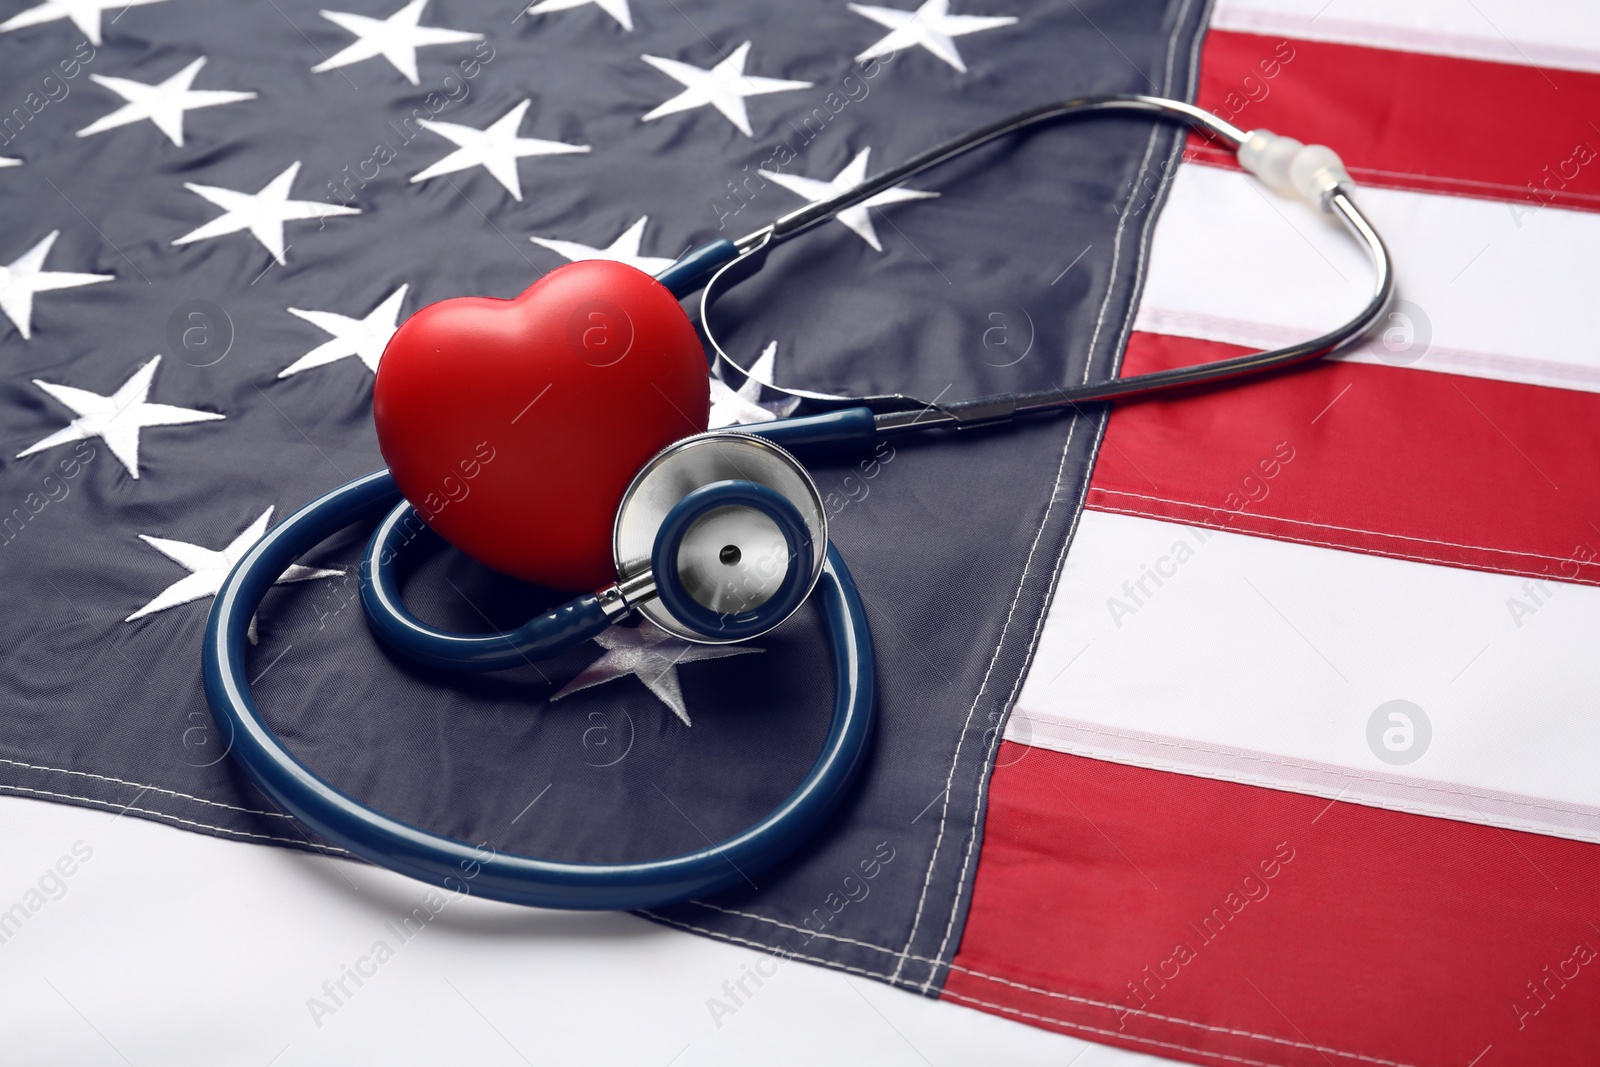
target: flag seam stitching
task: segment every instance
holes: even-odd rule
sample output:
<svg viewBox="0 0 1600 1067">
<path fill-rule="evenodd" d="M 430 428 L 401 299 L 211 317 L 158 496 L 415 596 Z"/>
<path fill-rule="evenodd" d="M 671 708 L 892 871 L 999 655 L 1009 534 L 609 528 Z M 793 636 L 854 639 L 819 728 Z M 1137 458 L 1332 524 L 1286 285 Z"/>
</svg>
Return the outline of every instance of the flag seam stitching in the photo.
<svg viewBox="0 0 1600 1067">
<path fill-rule="evenodd" d="M 1210 511 L 1225 511 L 1247 517 L 1331 530 L 1412 541 L 1455 548 L 1523 556 L 1568 563 L 1570 558 L 1533 552 L 1460 543 L 1416 536 L 1295 519 L 1258 512 L 1235 512 L 1230 509 L 1188 501 L 1171 499 L 1099 487 L 1091 487 L 1090 492 L 1118 496 Z"/>
<path fill-rule="evenodd" d="M 1225 751 L 1221 748 L 1190 743 L 1172 738 L 1124 733 L 1075 720 L 1060 723 L 1070 729 L 1124 740 L 1142 742 L 1200 753 L 1207 753 L 1260 762 L 1294 769 L 1335 773 L 1352 780 L 1439 793 L 1493 803 L 1506 803 L 1535 810 L 1581 817 L 1597 815 L 1594 809 L 1542 804 L 1530 798 L 1525 799 L 1510 795 L 1496 795 L 1417 780 L 1389 780 L 1338 767 L 1288 760 L 1261 753 L 1242 751 Z M 1159 761 L 1152 761 L 1157 767 L 1166 767 Z M 1037 724 L 1041 717 L 1029 716 Z M 1051 748 L 1047 744 L 1032 747 Z M 1445 814 L 1440 811 L 1433 811 L 1429 814 Z M 1033 744 L 1029 742 L 1012 742 L 1022 744 Z"/>
<path fill-rule="evenodd" d="M 1110 513 L 1168 521 L 1247 536 L 1261 536 L 1295 543 L 1346 551 L 1357 550 L 1387 557 L 1457 568 L 1462 568 L 1462 561 L 1406 553 L 1375 546 L 1364 546 L 1360 549 L 1352 549 L 1351 545 L 1316 540 L 1287 533 L 1256 534 L 1226 525 L 1204 522 L 1197 519 L 1181 519 L 1149 512 L 1090 504 L 1086 509 Z M 1495 573 L 1538 578 L 1552 578 L 1548 571 L 1536 571 L 1507 564 L 1496 569 Z"/>
<path fill-rule="evenodd" d="M 292 817 L 285 813 L 257 810 L 228 804 L 185 793 L 148 784 L 77 770 L 40 765 L 0 757 L 0 764 L 31 770 L 52 772 L 88 778 L 115 784 L 128 786 L 194 801 L 201 804 L 254 815 L 287 819 Z"/>
<path fill-rule="evenodd" d="M 1412 1067 L 1400 1062 L 1231 1027 L 1227 1027 L 1135 1009 L 1074 995 L 1027 985 L 1004 978 L 949 964 L 950 969 L 1037 994 L 1123 1013 L 1196 1028 L 1211 1032 L 1252 1038 L 1285 1046 L 1332 1053 L 1343 1057 L 1390 1067 Z M 894 982 L 886 973 L 772 946 L 666 917 L 650 911 L 643 911 L 652 919 L 718 939 L 872 978 Z M 1240 1058 L 1188 1046 L 1101 1029 L 1053 1017 L 1029 1013 L 943 989 L 942 996 L 1091 1032 L 1203 1054 L 1268 1067 L 1259 1061 Z M 869 948 L 898 955 L 895 950 L 857 942 Z M 780 923 L 776 924 L 807 933 L 812 932 Z M 923 961 L 928 957 L 912 957 Z"/>
<path fill-rule="evenodd" d="M 998 729 L 984 754 L 984 766 L 977 780 L 976 792 L 961 872 L 958 878 L 946 929 L 927 978 L 920 988 L 925 994 L 936 978 L 961 908 L 968 872 L 979 835 L 979 817 L 983 809 L 979 801 L 992 771 L 993 758 L 1001 739 Z M 1148 260 L 1149 245 L 1158 211 L 1152 210 L 1145 218 L 1140 231 L 1139 251 L 1129 288 L 1128 309 L 1123 321 L 1118 343 L 1112 354 L 1113 373 L 1120 369 L 1117 354 L 1124 349 L 1133 326 Z M 1078 503 L 1049 581 L 1052 593 L 1071 544 L 1085 504 L 1090 480 L 1106 425 L 1105 416 L 1101 416 L 1100 431 L 1085 467 L 1077 497 Z M 1115 279 L 1128 215 L 1125 210 L 1120 218 L 1113 244 L 1113 256 L 1109 274 L 1112 280 L 1103 299 L 1090 341 L 1082 379 L 1086 384 L 1091 370 L 1091 361 L 1116 288 Z M 1162 88 L 1163 95 L 1170 93 L 1178 38 L 1193 6 L 1192 0 L 1184 0 L 1177 14 L 1173 36 L 1169 39 Z M 978 696 L 987 689 L 988 676 L 996 663 L 1014 612 L 1027 579 L 1039 540 L 1037 536 L 1030 552 L 1000 640 Z M 1198 70 L 1200 48 L 1205 36 L 1205 9 L 1200 22 L 1190 46 L 1188 93 L 1193 97 Z M 1040 528 L 1041 538 L 1050 514 L 1059 498 L 1061 477 L 1064 470 L 1072 435 L 1078 425 L 1075 417 L 1056 477 L 1056 488 Z M 1146 173 L 1162 129 L 1159 125 L 1152 128 L 1138 172 L 1141 176 Z M 1049 599 L 1047 595 L 1029 642 L 1028 656 L 1037 645 L 1048 610 Z M 1013 705 L 1026 671 L 1019 671 L 1007 700 L 1007 707 Z M 1159 191 L 1162 195 L 1170 185 L 1175 167 L 1169 165 L 1159 182 Z M 1175 153 L 1181 163 L 1182 138 L 1176 136 L 1168 153 L 1169 161 Z M 929 878 L 938 853 L 937 847 L 930 861 Z M 1130 193 L 1129 206 L 1138 189 L 1138 185 Z M 913 925 L 913 938 L 905 945 L 908 952 L 916 931 Z M 976 697 L 968 721 L 977 706 Z"/>
<path fill-rule="evenodd" d="M 1060 482 L 1078 422 L 1074 417 L 1065 442 L 1044 517 L 1025 561 L 1021 576 L 998 641 L 959 735 L 946 781 L 939 825 L 910 932 L 891 980 L 898 980 L 916 937 L 944 836 L 956 771 L 965 739 L 970 729 L 972 717 L 988 686 L 988 682 L 1002 649 L 1031 568 L 1031 562 L 1048 524 L 1049 517 L 1060 495 Z M 927 981 L 921 985 L 925 993 L 939 966 L 935 961 Z M 959 906 L 960 884 L 958 880 L 956 899 Z"/>
</svg>

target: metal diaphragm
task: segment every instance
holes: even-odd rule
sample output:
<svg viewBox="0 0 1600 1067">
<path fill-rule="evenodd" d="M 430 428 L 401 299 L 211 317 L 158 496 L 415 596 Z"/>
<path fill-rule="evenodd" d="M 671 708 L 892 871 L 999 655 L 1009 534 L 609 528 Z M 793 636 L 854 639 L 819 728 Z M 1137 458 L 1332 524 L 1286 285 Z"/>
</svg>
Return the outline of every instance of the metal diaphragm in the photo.
<svg viewBox="0 0 1600 1067">
<path fill-rule="evenodd" d="M 621 583 L 649 572 L 658 534 L 669 513 L 690 494 L 713 483 L 732 481 L 748 482 L 771 489 L 794 506 L 812 546 L 810 572 L 799 577 L 807 593 L 820 575 L 827 544 L 826 512 L 816 485 L 796 458 L 780 447 L 755 435 L 733 431 L 711 431 L 674 443 L 647 462 L 629 486 L 619 507 L 613 533 L 614 558 Z M 783 531 L 771 517 L 754 508 L 733 506 L 712 509 L 699 517 L 680 538 L 674 562 L 678 584 L 693 600 L 710 612 L 732 615 L 757 610 L 784 585 L 792 560 Z M 674 616 L 660 599 L 649 598 L 635 605 L 644 616 L 669 632 L 690 642 L 720 644 L 755 636 L 748 632 L 726 637 L 696 629 Z M 783 620 L 778 617 L 762 628 L 763 633 Z"/>
</svg>

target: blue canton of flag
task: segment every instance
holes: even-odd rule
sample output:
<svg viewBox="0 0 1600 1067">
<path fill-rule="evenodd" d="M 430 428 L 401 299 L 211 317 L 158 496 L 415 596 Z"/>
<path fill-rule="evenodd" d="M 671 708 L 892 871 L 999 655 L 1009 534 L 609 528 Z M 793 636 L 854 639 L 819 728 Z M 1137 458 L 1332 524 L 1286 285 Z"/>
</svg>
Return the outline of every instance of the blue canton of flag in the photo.
<svg viewBox="0 0 1600 1067">
<path fill-rule="evenodd" d="M 326 850 L 233 769 L 199 690 L 199 644 L 211 595 L 269 524 L 323 491 L 381 466 L 370 417 L 373 372 L 395 327 L 422 305 L 458 295 L 512 296 L 564 261 L 602 257 L 655 273 L 691 246 L 743 234 L 960 131 L 1041 102 L 1106 91 L 1189 95 L 1203 4 L 1182 0 L 1088 0 L 1056 7 L 1017 0 L 927 0 L 917 7 L 810 1 L 759 5 L 615 0 L 328 0 L 354 10 L 321 10 L 308 0 L 220 7 L 195 0 L 7 0 L 0 30 L 0 573 L 12 595 L 0 620 L 0 791 L 114 810 L 225 838 Z M 728 836 L 777 804 L 803 775 L 827 730 L 833 680 L 819 616 L 809 608 L 749 648 L 697 651 L 644 625 L 502 676 L 448 677 L 394 660 L 369 638 L 352 573 L 366 531 L 351 530 L 286 572 L 255 620 L 252 681 L 274 730 L 333 785 L 404 820 L 499 850 L 594 862 L 664 856 Z M 935 992 L 961 936 L 990 764 L 1072 531 L 1105 413 L 1097 409 L 1004 434 L 908 443 L 815 469 L 836 542 L 864 591 L 879 652 L 881 728 L 866 778 L 838 824 L 782 870 L 654 918 Z M 1006 139 L 863 204 L 774 253 L 766 271 L 720 302 L 728 349 L 783 384 L 955 398 L 1109 376 L 1122 351 L 1154 210 L 1123 211 L 1126 190 L 1160 189 L 1182 136 L 1129 118 Z M 436 624 L 477 631 L 514 626 L 554 598 L 442 549 L 419 560 L 407 584 L 413 608 Z M 793 410 L 778 393 L 713 382 L 715 424 L 759 423 Z M 874 866 L 871 902 L 834 908 L 841 877 Z"/>
</svg>

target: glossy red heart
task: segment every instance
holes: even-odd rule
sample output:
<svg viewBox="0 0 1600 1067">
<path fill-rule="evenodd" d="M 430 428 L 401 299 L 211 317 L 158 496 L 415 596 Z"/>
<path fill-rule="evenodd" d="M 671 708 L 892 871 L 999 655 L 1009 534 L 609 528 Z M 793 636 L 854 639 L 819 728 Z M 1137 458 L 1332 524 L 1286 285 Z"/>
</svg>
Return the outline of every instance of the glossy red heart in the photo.
<svg viewBox="0 0 1600 1067">
<path fill-rule="evenodd" d="M 380 448 L 401 490 L 433 529 L 461 550 L 496 570 L 559 590 L 588 592 L 615 581 L 611 549 L 612 523 L 624 489 L 647 459 L 675 440 L 706 429 L 710 413 L 707 362 L 690 319 L 667 289 L 634 267 L 607 261 L 580 261 L 553 270 L 512 300 L 464 297 L 435 303 L 413 314 L 392 337 L 381 359 L 374 387 L 374 414 Z"/>
</svg>

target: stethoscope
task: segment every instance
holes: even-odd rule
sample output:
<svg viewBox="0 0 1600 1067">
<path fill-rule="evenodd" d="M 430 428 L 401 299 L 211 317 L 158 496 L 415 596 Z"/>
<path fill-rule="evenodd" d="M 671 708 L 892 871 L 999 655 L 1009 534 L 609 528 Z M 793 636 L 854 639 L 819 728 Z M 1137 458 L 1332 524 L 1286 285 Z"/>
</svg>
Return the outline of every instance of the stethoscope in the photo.
<svg viewBox="0 0 1600 1067">
<path fill-rule="evenodd" d="M 1099 112 L 1137 112 L 1178 119 L 1235 149 L 1241 167 L 1280 192 L 1295 194 L 1335 217 L 1367 251 L 1376 276 L 1372 298 L 1348 323 L 1306 342 L 1205 364 L 1074 386 L 939 404 L 898 394 L 858 397 L 762 385 L 803 399 L 809 413 L 739 429 L 702 432 L 667 444 L 639 470 L 618 503 L 611 540 L 617 581 L 502 633 L 463 634 L 433 628 L 409 611 L 401 599 L 396 564 L 424 524 L 387 469 L 356 479 L 313 500 L 263 536 L 237 564 L 214 599 L 203 647 L 204 690 L 233 757 L 278 805 L 329 841 L 377 864 L 440 887 L 526 905 L 581 909 L 646 908 L 708 895 L 768 868 L 800 847 L 838 808 L 863 768 L 873 730 L 875 665 L 871 634 L 856 585 L 827 532 L 827 509 L 798 454 L 870 453 L 881 438 L 922 430 L 997 426 L 1024 416 L 1266 372 L 1332 353 L 1355 342 L 1382 318 L 1394 295 L 1387 247 L 1350 197 L 1351 180 L 1334 152 L 1262 130 L 1246 132 L 1185 102 L 1141 95 L 1109 95 L 1062 102 L 1025 111 L 929 149 L 847 191 L 803 207 L 736 241 L 723 239 L 687 253 L 655 279 L 677 299 L 702 289 L 701 320 L 714 368 L 751 378 L 717 343 L 709 315 L 718 295 L 762 266 L 772 247 L 928 168 L 1003 135 L 1041 122 Z M 252 697 L 245 664 L 247 630 L 266 592 L 297 559 L 345 527 L 381 516 L 359 565 L 360 598 L 372 631 L 393 652 L 429 667 L 462 672 L 515 668 L 575 646 L 634 612 L 687 642 L 738 642 L 768 632 L 814 598 L 829 636 L 836 689 L 831 724 L 821 751 L 801 784 L 767 816 L 727 840 L 682 855 L 636 863 L 573 863 L 495 852 L 427 831 L 376 811 L 326 782 L 289 751 L 263 718 Z"/>
</svg>

